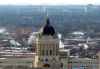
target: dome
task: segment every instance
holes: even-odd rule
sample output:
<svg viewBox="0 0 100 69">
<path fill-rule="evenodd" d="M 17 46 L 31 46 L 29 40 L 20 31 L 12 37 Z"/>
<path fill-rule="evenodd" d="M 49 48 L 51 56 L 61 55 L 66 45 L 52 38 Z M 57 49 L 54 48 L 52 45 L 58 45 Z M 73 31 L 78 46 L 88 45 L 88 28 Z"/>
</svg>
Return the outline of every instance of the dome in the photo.
<svg viewBox="0 0 100 69">
<path fill-rule="evenodd" d="M 47 18 L 46 23 L 46 25 L 44 26 L 42 34 L 45 35 L 49 35 L 53 36 L 55 33 L 55 29 L 53 28 L 54 27 L 50 25 L 50 21 L 49 18 Z"/>
</svg>

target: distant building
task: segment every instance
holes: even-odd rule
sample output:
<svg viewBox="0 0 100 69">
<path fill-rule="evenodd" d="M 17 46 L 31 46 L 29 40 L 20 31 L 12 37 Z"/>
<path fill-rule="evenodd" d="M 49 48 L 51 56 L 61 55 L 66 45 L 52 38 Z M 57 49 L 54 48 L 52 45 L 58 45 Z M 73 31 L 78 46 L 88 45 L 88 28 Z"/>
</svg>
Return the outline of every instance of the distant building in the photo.
<svg viewBox="0 0 100 69">
<path fill-rule="evenodd" d="M 85 32 L 80 31 L 77 31 L 70 33 L 70 38 L 74 38 L 81 39 L 85 37 Z"/>
<path fill-rule="evenodd" d="M 98 65 L 98 60 L 96 59 L 82 58 L 74 57 L 70 57 L 68 60 L 68 69 L 99 69 L 99 65 L 98 67 L 99 63 Z"/>
</svg>

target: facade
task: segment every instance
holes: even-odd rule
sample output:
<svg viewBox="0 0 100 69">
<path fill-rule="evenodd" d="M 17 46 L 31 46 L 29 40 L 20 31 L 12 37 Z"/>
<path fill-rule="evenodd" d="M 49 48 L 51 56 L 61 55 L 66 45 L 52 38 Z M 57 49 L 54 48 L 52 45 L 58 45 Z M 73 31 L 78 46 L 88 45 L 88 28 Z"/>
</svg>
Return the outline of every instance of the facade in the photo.
<svg viewBox="0 0 100 69">
<path fill-rule="evenodd" d="M 58 49 L 59 49 L 58 40 L 57 39 L 53 39 L 51 36 L 44 36 L 41 38 L 40 39 L 37 39 L 36 43 L 37 42 L 37 46 L 36 46 L 37 48 L 36 49 L 35 63 L 34 64 L 35 67 L 52 67 L 53 66 L 54 67 L 55 65 L 58 65 L 59 64 L 59 55 L 58 55 Z M 48 39 L 47 39 L 48 38 Z M 53 66 L 54 65 L 54 66 Z"/>
<path fill-rule="evenodd" d="M 97 54 L 98 58 L 99 69 L 100 69 L 100 50 Z"/>
<path fill-rule="evenodd" d="M 68 66 L 67 68 L 68 64 L 68 59 L 70 55 L 70 51 L 63 48 L 61 49 L 59 49 L 60 62 L 62 63 L 62 69 L 68 69 Z"/>
</svg>

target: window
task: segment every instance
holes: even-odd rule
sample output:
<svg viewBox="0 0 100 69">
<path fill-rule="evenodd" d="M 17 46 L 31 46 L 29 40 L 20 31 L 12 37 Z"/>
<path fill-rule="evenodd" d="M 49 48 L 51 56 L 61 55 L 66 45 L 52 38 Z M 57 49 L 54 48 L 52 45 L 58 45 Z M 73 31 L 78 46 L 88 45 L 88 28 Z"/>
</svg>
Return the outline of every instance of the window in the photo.
<svg viewBox="0 0 100 69">
<path fill-rule="evenodd" d="M 63 68 L 63 63 L 61 63 L 61 68 Z"/>
<path fill-rule="evenodd" d="M 52 50 L 50 50 L 50 55 L 52 55 Z"/>
<path fill-rule="evenodd" d="M 46 50 L 46 55 L 48 55 L 48 50 Z"/>
<path fill-rule="evenodd" d="M 48 59 L 46 57 L 45 61 L 48 62 Z"/>
</svg>

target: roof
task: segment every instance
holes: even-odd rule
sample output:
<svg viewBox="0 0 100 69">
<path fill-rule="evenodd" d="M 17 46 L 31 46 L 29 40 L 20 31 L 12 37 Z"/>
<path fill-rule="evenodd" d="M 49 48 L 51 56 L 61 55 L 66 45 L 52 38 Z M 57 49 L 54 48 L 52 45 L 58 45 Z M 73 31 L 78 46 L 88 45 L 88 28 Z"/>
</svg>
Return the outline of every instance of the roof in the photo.
<svg viewBox="0 0 100 69">
<path fill-rule="evenodd" d="M 55 33 L 55 28 L 54 30 L 53 26 L 50 25 L 50 21 L 49 18 L 47 18 L 46 23 L 46 24 L 43 29 L 42 34 L 45 35 L 49 35 L 53 36 Z"/>
</svg>

